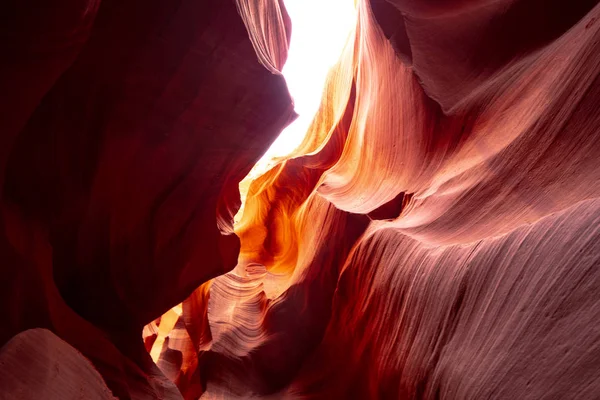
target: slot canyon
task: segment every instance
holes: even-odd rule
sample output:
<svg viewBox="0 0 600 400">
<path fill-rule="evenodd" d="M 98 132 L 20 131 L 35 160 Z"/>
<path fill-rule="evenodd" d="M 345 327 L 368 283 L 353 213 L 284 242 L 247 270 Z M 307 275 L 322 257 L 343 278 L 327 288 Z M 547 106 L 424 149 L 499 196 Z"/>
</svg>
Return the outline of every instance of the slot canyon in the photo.
<svg viewBox="0 0 600 400">
<path fill-rule="evenodd" d="M 600 399 L 600 3 L 591 0 L 10 0 L 2 5 L 0 97 L 0 399 L 164 399 L 168 400 L 225 399 Z"/>
</svg>

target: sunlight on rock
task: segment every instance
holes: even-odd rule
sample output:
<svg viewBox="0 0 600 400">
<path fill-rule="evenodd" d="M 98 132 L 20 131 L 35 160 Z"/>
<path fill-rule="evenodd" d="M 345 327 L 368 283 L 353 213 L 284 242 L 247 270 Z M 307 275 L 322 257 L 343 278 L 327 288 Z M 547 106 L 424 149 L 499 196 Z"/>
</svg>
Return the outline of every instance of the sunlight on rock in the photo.
<svg viewBox="0 0 600 400">
<path fill-rule="evenodd" d="M 270 169 L 280 157 L 285 157 L 300 145 L 314 116 L 318 110 L 328 72 L 338 60 L 350 33 L 355 26 L 357 16 L 354 0 L 286 0 L 285 5 L 292 21 L 292 33 L 288 58 L 282 71 L 290 93 L 294 101 L 294 108 L 299 117 L 285 129 L 240 184 L 242 204 L 234 222 L 238 222 L 242 215 L 244 202 L 250 182 Z"/>
</svg>

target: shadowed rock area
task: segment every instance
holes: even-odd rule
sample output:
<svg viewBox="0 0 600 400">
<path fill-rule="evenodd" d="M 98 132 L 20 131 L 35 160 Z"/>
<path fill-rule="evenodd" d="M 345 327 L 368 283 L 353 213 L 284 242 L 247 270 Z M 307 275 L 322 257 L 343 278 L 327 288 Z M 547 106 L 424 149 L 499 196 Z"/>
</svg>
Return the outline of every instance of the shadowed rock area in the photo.
<svg viewBox="0 0 600 400">
<path fill-rule="evenodd" d="M 294 28 L 281 0 L 192 1 L 32 0 L 6 7 L 10 21 L 0 28 L 3 50 L 0 73 L 0 271 L 0 399 L 56 398 L 183 399 L 596 399 L 600 390 L 600 39 L 600 5 L 595 1 L 522 0 L 472 1 L 358 0 L 356 27 L 327 79 L 320 107 L 301 145 L 248 185 L 241 221 L 232 223 L 240 204 L 239 184 L 278 135 L 297 116 L 281 72 Z"/>
</svg>

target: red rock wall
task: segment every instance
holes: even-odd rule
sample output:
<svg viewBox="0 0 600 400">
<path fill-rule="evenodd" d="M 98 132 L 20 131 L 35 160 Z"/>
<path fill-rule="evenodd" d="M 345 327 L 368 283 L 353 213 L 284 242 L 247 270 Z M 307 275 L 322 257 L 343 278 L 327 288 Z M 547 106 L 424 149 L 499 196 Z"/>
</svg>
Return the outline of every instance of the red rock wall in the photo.
<svg viewBox="0 0 600 400">
<path fill-rule="evenodd" d="M 15 68 L 2 75 L 14 90 L 6 92 L 8 110 L 2 196 L 4 230 L 0 242 L 6 278 L 0 303 L 8 322 L 1 329 L 3 343 L 26 328 L 46 327 L 88 357 L 115 395 L 121 398 L 245 398 L 406 398 L 595 399 L 599 393 L 600 291 L 600 139 L 600 7 L 592 1 L 565 2 L 528 0 L 483 2 L 383 0 L 359 1 L 356 31 L 327 82 L 322 105 L 300 149 L 250 185 L 242 219 L 232 235 L 231 219 L 239 204 L 237 185 L 294 114 L 280 71 L 291 27 L 280 2 L 239 0 L 230 2 L 128 3 L 105 2 L 81 8 L 65 3 L 64 19 L 80 27 L 56 37 L 64 52 L 44 50 L 54 69 L 15 51 Z M 47 45 L 22 24 L 22 43 Z M 40 71 L 28 90 L 19 90 L 28 79 L 25 67 Z M 146 353 L 158 350 L 157 368 Z"/>
<path fill-rule="evenodd" d="M 294 115 L 283 77 L 271 74 L 260 65 L 234 2 L 105 1 L 99 2 L 22 2 L 9 9 L 14 22 L 3 28 L 10 58 L 3 58 L 1 171 L 2 203 L 0 247 L 3 275 L 0 302 L 0 344 L 27 328 L 46 327 L 90 359 L 117 397 L 151 398 L 177 394 L 177 389 L 162 376 L 144 349 L 141 337 L 142 327 L 191 294 L 200 284 L 235 267 L 240 241 L 231 231 L 231 219 L 239 204 L 238 184 Z"/>
</svg>

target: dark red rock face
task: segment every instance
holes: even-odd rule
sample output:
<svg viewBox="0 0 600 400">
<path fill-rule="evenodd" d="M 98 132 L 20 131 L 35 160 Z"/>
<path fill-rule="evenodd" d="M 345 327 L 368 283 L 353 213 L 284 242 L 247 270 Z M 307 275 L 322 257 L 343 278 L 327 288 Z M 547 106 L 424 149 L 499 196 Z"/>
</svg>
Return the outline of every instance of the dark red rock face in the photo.
<svg viewBox="0 0 600 400">
<path fill-rule="evenodd" d="M 269 73 L 260 65 L 234 3 L 218 1 L 207 2 L 123 1 L 84 2 L 62 1 L 52 5 L 51 12 L 41 4 L 17 4 L 3 38 L 10 56 L 3 60 L 2 89 L 2 229 L 0 240 L 3 273 L 0 309 L 4 319 L 0 329 L 2 344 L 24 329 L 39 327 L 48 328 L 91 360 L 116 395 L 125 399 L 140 391 L 151 397 L 159 396 L 158 372 L 141 345 L 141 327 L 190 295 L 202 283 L 232 269 L 236 263 L 240 240 L 216 220 L 229 220 L 239 201 L 238 184 L 286 124 L 295 116 L 283 77 Z"/>
<path fill-rule="evenodd" d="M 281 0 L 201 1 L 57 1 L 14 2 L 2 27 L 3 58 L 0 73 L 0 227 L 0 316 L 0 399 L 69 398 L 78 394 L 88 398 L 175 399 L 219 398 L 408 399 L 596 399 L 600 390 L 600 81 L 600 8 L 595 1 L 461 1 L 360 0 L 355 34 L 328 79 L 321 107 L 299 149 L 250 184 L 241 221 L 233 228 L 233 217 L 240 205 L 238 185 L 284 127 L 296 116 L 281 73 L 292 28 Z M 52 380 L 44 373 L 58 369 Z"/>
</svg>

